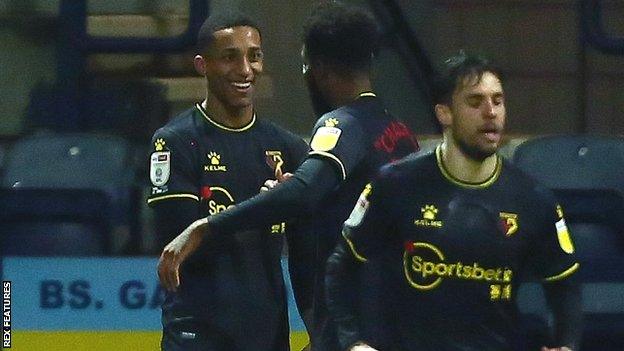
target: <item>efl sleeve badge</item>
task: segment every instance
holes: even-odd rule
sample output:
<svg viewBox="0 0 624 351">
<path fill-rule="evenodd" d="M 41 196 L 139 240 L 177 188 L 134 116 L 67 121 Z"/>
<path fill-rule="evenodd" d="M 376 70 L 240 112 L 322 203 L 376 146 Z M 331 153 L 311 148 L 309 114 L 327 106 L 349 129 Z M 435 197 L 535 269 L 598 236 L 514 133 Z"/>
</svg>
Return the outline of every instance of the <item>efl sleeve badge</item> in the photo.
<svg viewBox="0 0 624 351">
<path fill-rule="evenodd" d="M 171 159 L 169 151 L 156 151 L 151 154 L 150 165 L 150 180 L 154 186 L 162 186 L 166 184 L 169 179 L 170 175 L 170 163 Z"/>
</svg>

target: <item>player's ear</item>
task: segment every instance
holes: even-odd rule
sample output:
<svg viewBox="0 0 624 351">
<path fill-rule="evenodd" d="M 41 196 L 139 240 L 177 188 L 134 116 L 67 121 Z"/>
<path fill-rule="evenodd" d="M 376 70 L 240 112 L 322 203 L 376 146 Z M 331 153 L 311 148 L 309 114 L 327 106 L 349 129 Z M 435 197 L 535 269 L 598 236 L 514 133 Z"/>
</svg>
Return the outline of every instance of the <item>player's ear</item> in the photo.
<svg viewBox="0 0 624 351">
<path fill-rule="evenodd" d="M 206 76 L 206 61 L 203 56 L 198 54 L 194 58 L 194 65 L 196 72 L 202 76 Z"/>
<path fill-rule="evenodd" d="M 452 114 L 449 106 L 444 104 L 436 104 L 434 109 L 435 111 L 436 116 L 440 124 L 444 129 L 452 124 Z"/>
<path fill-rule="evenodd" d="M 323 81 L 327 79 L 329 72 L 330 74 L 329 66 L 323 62 L 319 60 L 314 60 L 311 64 L 312 72 L 318 80 Z"/>
</svg>

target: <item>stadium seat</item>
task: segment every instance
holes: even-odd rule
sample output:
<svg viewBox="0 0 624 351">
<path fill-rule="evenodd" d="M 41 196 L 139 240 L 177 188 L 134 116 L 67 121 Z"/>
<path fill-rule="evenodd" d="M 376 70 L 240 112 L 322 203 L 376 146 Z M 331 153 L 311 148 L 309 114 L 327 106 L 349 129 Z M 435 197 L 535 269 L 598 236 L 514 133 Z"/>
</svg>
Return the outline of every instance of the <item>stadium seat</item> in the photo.
<svg viewBox="0 0 624 351">
<path fill-rule="evenodd" d="M 0 237 L 2 241 L 2 254 L 9 256 L 96 256 L 106 254 L 108 245 L 107 238 L 108 227 L 107 218 L 108 199 L 104 193 L 98 191 L 73 189 L 32 189 L 14 188 L 0 190 L 0 223 Z"/>
<path fill-rule="evenodd" d="M 72 190 L 84 190 L 103 194 L 107 197 L 106 208 L 101 209 L 106 215 L 108 226 L 117 237 L 111 238 L 109 251 L 113 253 L 122 253 L 126 246 L 136 245 L 131 235 L 137 232 L 138 193 L 134 181 L 135 174 L 131 165 L 131 149 L 128 143 L 120 137 L 91 134 L 42 134 L 28 137 L 17 141 L 7 157 L 5 170 L 1 184 L 4 189 L 30 189 L 55 190 L 58 197 L 66 189 L 70 195 Z M 37 204 L 24 202 L 24 211 L 37 212 Z"/>
<path fill-rule="evenodd" d="M 580 274 L 583 284 L 583 298 L 584 320 L 583 350 L 624 350 L 624 273 L 621 268 L 624 264 L 624 138 L 577 135 L 544 137 L 527 141 L 516 148 L 513 160 L 517 166 L 553 190 L 564 209 L 567 222 L 574 240 L 581 265 Z M 522 306 L 539 300 L 534 291 L 526 293 L 519 301 L 521 309 L 539 312 L 535 306 Z"/>
</svg>

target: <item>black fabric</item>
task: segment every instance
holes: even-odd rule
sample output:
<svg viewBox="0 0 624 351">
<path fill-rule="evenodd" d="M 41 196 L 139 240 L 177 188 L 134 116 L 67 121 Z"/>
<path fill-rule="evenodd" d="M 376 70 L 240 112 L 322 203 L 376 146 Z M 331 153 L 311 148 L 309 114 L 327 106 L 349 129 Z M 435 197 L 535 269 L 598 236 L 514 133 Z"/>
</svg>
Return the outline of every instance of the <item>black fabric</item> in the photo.
<svg viewBox="0 0 624 351">
<path fill-rule="evenodd" d="M 467 184 L 454 179 L 446 171 L 436 152 L 408 158 L 384 169 L 376 181 L 366 189 L 344 228 L 345 244 L 356 261 L 366 262 L 364 266 L 376 262 L 383 266 L 382 279 L 370 283 L 382 285 L 393 332 L 398 334 L 396 343 L 389 349 L 422 350 L 518 350 L 518 311 L 515 303 L 516 291 L 521 281 L 539 279 L 556 285 L 556 281 L 567 279 L 576 269 L 576 259 L 565 239 L 565 220 L 551 193 L 506 162 L 499 159 L 500 169 L 484 184 Z M 337 295 L 328 297 L 339 319 L 349 319 L 349 305 L 343 302 L 340 279 L 333 280 L 327 290 Z M 579 308 L 577 300 L 560 289 L 555 292 L 560 299 L 571 299 L 562 304 L 569 308 Z M 571 317 L 560 333 L 566 338 L 580 329 Z M 359 339 L 351 324 L 339 328 L 347 341 Z M 338 254 L 331 264 L 339 266 L 349 264 Z M 559 314 L 565 318 L 563 310 L 559 307 Z M 338 272 L 346 268 L 332 268 Z M 578 310 L 567 315 L 579 314 Z"/>
<path fill-rule="evenodd" d="M 210 226 L 219 232 L 226 236 L 234 230 L 246 230 L 263 227 L 280 220 L 287 220 L 311 214 L 319 205 L 322 200 L 339 185 L 340 180 L 331 163 L 323 160 L 308 158 L 303 163 L 296 171 L 291 179 L 277 186 L 273 190 L 262 193 L 214 217 L 209 217 Z"/>
<path fill-rule="evenodd" d="M 358 323 L 358 303 L 357 305 L 358 297 L 354 288 L 358 282 L 354 279 L 357 275 L 359 266 L 355 258 L 349 252 L 345 242 L 339 242 L 335 250 L 328 260 L 325 279 L 326 285 L 327 302 L 328 308 L 337 327 L 337 334 L 341 347 L 346 350 L 352 345 L 362 340 L 363 336 Z"/>
<path fill-rule="evenodd" d="M 248 126 L 238 129 L 224 127 L 213 120 L 197 105 L 174 119 L 156 132 L 152 140 L 153 153 L 150 158 L 151 193 L 147 202 L 153 208 L 159 241 L 163 245 L 180 232 L 191 222 L 202 217 L 219 213 L 257 194 L 266 180 L 275 178 L 278 166 L 284 172 L 293 172 L 301 162 L 307 151 L 307 146 L 303 140 L 266 121 L 254 119 Z M 281 266 L 281 256 L 285 234 L 289 227 L 280 219 L 253 230 L 234 230 L 224 240 L 206 242 L 202 253 L 191 256 L 181 267 L 181 285 L 176 293 L 167 293 L 163 307 L 163 348 L 175 350 L 177 346 L 184 350 L 189 339 L 181 339 L 168 332 L 180 318 L 191 318 L 194 322 L 193 327 L 202 329 L 196 340 L 201 350 L 287 350 L 289 332 L 286 295 Z M 284 344 L 287 348 L 275 348 Z"/>
<path fill-rule="evenodd" d="M 297 235 L 293 236 L 293 241 L 302 240 L 294 245 L 307 251 L 303 254 L 290 257 L 291 266 L 302 274 L 295 274 L 303 283 L 304 289 L 294 294 L 299 297 L 307 294 L 313 284 L 313 295 L 301 297 L 304 305 L 312 304 L 311 328 L 307 329 L 311 337 L 312 349 L 326 351 L 339 349 L 333 324 L 329 318 L 325 304 L 324 281 L 326 260 L 336 244 L 342 224 L 347 217 L 361 189 L 381 165 L 398 159 L 418 149 L 418 145 L 412 132 L 388 113 L 378 99 L 372 93 L 362 95 L 354 101 L 322 116 L 314 127 L 309 156 L 305 163 L 321 160 L 320 164 L 333 166 L 333 176 L 345 179 L 335 187 L 332 180 L 316 181 L 317 173 L 308 171 L 318 169 L 305 167 L 297 171 L 293 180 L 284 183 L 273 190 L 282 194 L 262 194 L 245 210 L 233 215 L 226 211 L 211 219 L 211 227 L 215 233 L 226 233 L 218 223 L 222 218 L 229 216 L 228 222 L 261 223 L 268 210 L 272 209 L 282 215 L 286 213 L 306 213 L 297 217 L 299 229 Z M 270 198 L 287 198 L 287 189 L 302 188 L 311 182 L 318 185 L 308 187 L 297 206 L 302 208 L 287 208 L 274 206 Z M 300 260 L 307 260 L 313 255 L 313 276 L 306 276 L 311 264 Z M 247 220 L 246 216 L 261 217 Z M 322 171 L 319 175 L 332 174 Z M 241 208 L 248 205 L 241 203 Z"/>
<path fill-rule="evenodd" d="M 576 275 L 568 279 L 554 282 L 544 285 L 544 293 L 548 304 L 553 313 L 554 325 L 553 341 L 551 347 L 556 347 L 567 346 L 573 350 L 579 349 L 581 336 L 583 330 L 582 325 L 582 304 L 580 279 Z"/>
<path fill-rule="evenodd" d="M 200 217 L 199 207 L 197 202 L 189 199 L 172 199 L 167 201 L 160 201 L 153 205 L 154 215 L 154 228 L 157 244 L 160 250 L 171 241 L 189 225 Z"/>
</svg>

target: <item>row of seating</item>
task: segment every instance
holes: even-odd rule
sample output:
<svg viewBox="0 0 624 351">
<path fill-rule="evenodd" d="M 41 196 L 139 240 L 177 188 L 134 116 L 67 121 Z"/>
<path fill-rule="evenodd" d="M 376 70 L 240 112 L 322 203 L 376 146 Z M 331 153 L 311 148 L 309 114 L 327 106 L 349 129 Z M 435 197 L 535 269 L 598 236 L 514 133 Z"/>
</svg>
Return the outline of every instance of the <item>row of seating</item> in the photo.
<svg viewBox="0 0 624 351">
<path fill-rule="evenodd" d="M 624 139 L 619 137 L 578 136 L 556 136 L 529 140 L 516 148 L 513 159 L 516 165 L 554 191 L 565 212 L 567 224 L 573 236 L 581 266 L 579 273 L 583 286 L 584 329 L 582 350 L 624 350 L 624 272 L 621 268 L 624 264 Z M 540 298 L 535 291 L 520 297 L 519 304 L 522 309 L 535 311 Z M 540 323 L 529 317 L 527 328 L 534 336 L 540 333 L 538 329 Z M 551 320 L 545 309 L 537 308 L 542 324 Z"/>
<path fill-rule="evenodd" d="M 135 251 L 140 203 L 141 186 L 137 184 L 136 167 L 132 167 L 133 159 L 133 147 L 121 137 L 92 134 L 40 134 L 24 138 L 16 142 L 7 154 L 0 183 L 0 236 L 2 240 L 2 254 L 7 255 L 20 255 L 41 256 L 54 255 L 85 256 L 119 254 Z"/>
</svg>

